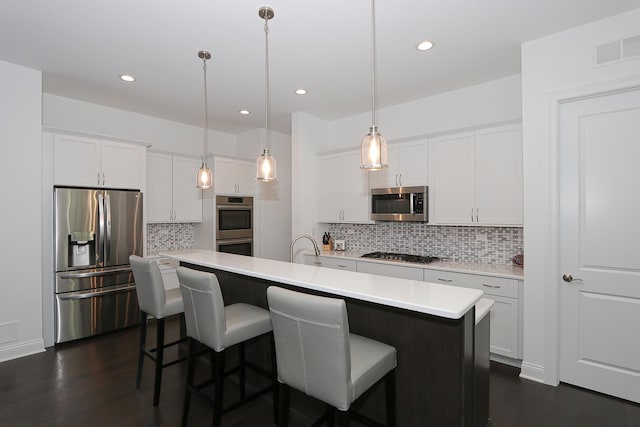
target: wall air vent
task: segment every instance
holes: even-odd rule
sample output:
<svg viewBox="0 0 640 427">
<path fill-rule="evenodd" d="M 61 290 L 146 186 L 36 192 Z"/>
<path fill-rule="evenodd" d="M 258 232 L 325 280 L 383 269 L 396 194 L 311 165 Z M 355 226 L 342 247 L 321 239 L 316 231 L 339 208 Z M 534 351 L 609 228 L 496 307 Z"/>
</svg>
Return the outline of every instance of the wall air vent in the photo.
<svg viewBox="0 0 640 427">
<path fill-rule="evenodd" d="M 595 65 L 597 66 L 614 63 L 629 59 L 640 58 L 640 35 L 637 35 L 596 46 L 595 59 Z"/>
</svg>

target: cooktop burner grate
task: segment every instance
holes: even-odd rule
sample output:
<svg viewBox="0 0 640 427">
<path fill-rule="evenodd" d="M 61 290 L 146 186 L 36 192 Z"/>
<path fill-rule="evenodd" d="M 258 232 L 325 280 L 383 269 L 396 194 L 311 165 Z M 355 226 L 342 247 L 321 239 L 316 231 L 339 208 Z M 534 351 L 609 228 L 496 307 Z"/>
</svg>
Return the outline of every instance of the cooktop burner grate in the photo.
<svg viewBox="0 0 640 427">
<path fill-rule="evenodd" d="M 395 253 L 385 252 L 373 252 L 362 255 L 361 257 L 367 258 L 388 260 L 395 261 L 401 261 L 406 262 L 427 264 L 435 261 L 439 261 L 441 258 L 430 256 L 422 256 L 416 255 Z"/>
</svg>

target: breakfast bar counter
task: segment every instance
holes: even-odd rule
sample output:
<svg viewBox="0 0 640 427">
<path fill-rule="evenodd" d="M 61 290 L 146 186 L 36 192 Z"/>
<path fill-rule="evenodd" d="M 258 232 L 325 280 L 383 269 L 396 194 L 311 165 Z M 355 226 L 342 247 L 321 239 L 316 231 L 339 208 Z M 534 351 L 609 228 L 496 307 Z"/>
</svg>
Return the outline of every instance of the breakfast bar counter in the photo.
<svg viewBox="0 0 640 427">
<path fill-rule="evenodd" d="M 485 426 L 488 419 L 488 359 L 489 349 L 488 334 L 476 333 L 488 329 L 489 316 L 485 316 L 476 326 L 475 307 L 483 295 L 482 291 L 437 284 L 352 272 L 203 250 L 164 251 L 160 255 L 178 260 L 182 266 L 215 273 L 218 278 L 226 305 L 242 301 L 267 308 L 266 291 L 267 286 L 278 286 L 302 292 L 346 299 L 350 331 L 392 345 L 397 348 L 396 389 L 397 426 L 437 425 L 442 426 Z M 355 409 L 375 419 L 384 420 L 384 388 L 379 387 Z M 302 413 L 314 406 L 309 397 L 302 395 L 292 399 L 292 405 Z M 268 351 L 261 352 L 268 358 Z"/>
</svg>

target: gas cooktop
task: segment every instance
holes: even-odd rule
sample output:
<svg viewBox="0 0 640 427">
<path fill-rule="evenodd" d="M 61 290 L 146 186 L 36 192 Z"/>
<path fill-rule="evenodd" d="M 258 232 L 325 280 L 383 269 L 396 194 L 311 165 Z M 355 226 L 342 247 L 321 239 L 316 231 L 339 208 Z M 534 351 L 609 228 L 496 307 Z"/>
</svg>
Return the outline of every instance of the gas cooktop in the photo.
<svg viewBox="0 0 640 427">
<path fill-rule="evenodd" d="M 383 252 L 374 252 L 361 255 L 361 257 L 367 258 L 406 262 L 427 264 L 435 261 L 439 261 L 441 259 L 437 257 L 427 256 L 423 256 L 406 254 Z"/>
</svg>

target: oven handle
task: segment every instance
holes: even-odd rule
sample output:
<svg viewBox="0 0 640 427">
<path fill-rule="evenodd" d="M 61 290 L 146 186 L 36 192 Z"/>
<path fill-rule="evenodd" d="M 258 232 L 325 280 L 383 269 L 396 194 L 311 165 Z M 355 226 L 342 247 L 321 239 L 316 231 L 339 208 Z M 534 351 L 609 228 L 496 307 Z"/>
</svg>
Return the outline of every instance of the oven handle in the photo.
<svg viewBox="0 0 640 427">
<path fill-rule="evenodd" d="M 77 300 L 90 298 L 101 297 L 107 295 L 135 290 L 136 287 L 135 284 L 131 284 L 124 287 L 118 287 L 114 289 L 105 290 L 96 292 L 78 293 L 74 293 L 71 295 L 58 295 L 58 297 L 61 301 L 72 300 Z"/>
<path fill-rule="evenodd" d="M 74 273 L 69 274 L 60 276 L 60 279 L 75 279 L 93 277 L 113 275 L 121 273 L 126 273 L 132 271 L 130 267 L 116 270 L 100 271 L 96 272 Z"/>
<path fill-rule="evenodd" d="M 251 243 L 253 242 L 253 238 L 244 238 L 240 239 L 230 239 L 218 240 L 216 241 L 217 245 L 233 244 L 244 243 Z"/>
<path fill-rule="evenodd" d="M 217 205 L 217 210 L 236 210 L 253 211 L 253 207 L 244 205 L 245 206 L 239 205 Z"/>
</svg>

